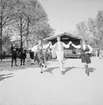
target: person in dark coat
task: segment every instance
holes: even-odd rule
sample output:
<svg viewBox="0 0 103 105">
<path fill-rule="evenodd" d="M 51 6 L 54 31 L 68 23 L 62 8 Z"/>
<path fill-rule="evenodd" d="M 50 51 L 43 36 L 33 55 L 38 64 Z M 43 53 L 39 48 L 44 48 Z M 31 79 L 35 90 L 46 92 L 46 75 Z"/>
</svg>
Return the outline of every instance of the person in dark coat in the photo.
<svg viewBox="0 0 103 105">
<path fill-rule="evenodd" d="M 19 50 L 19 56 L 21 64 L 19 65 L 25 65 L 26 53 L 26 51 L 22 46 Z"/>
<path fill-rule="evenodd" d="M 22 59 L 21 64 L 25 65 L 26 54 L 27 52 L 25 48 L 23 48 L 22 57 Z"/>
<path fill-rule="evenodd" d="M 13 43 L 11 46 L 11 67 L 13 67 L 13 63 L 15 62 L 15 66 L 17 66 L 17 49 Z"/>
<path fill-rule="evenodd" d="M 89 71 L 88 66 L 91 62 L 90 55 L 93 49 L 88 43 L 87 40 L 83 40 L 85 39 L 81 40 L 80 45 L 74 45 L 71 41 L 72 46 L 76 48 L 80 48 L 81 54 L 81 59 L 82 63 L 84 63 L 85 68 L 85 72 L 89 77 Z"/>
</svg>

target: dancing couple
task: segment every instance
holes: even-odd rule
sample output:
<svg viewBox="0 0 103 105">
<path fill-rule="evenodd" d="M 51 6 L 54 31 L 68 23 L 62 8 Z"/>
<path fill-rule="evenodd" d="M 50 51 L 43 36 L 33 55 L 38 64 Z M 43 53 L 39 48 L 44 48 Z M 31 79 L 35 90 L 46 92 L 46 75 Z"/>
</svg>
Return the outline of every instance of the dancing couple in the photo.
<svg viewBox="0 0 103 105">
<path fill-rule="evenodd" d="M 60 41 L 60 37 L 57 37 L 57 43 L 53 45 L 52 44 L 50 41 L 47 45 L 44 46 L 43 43 L 42 39 L 39 39 L 36 47 L 37 47 L 35 51 L 36 53 L 35 57 L 36 57 L 40 67 L 41 67 L 41 73 L 43 73 L 43 68 L 46 68 L 47 66 L 45 60 L 45 56 L 43 55 L 45 55 L 43 50 L 48 48 L 49 46 L 50 48 L 50 49 L 54 50 L 56 52 L 57 58 L 59 62 L 61 71 L 65 70 L 63 68 L 64 51 L 64 47 L 67 48 L 69 48 L 69 44 L 70 46 L 69 42 L 67 45 L 64 43 Z"/>
<path fill-rule="evenodd" d="M 76 45 L 74 44 L 70 41 L 67 45 L 64 43 L 60 41 L 60 37 L 57 37 L 57 42 L 58 43 L 54 44 L 53 48 L 55 52 L 60 65 L 61 72 L 63 73 L 64 69 L 63 65 L 64 57 L 64 48 L 69 48 L 71 44 L 74 48 L 80 49 L 81 56 L 81 60 L 84 65 L 85 69 L 85 73 L 89 76 L 89 71 L 88 66 L 91 62 L 90 55 L 92 52 L 93 48 L 89 45 L 87 40 L 83 39 L 80 41 L 80 45 Z"/>
</svg>

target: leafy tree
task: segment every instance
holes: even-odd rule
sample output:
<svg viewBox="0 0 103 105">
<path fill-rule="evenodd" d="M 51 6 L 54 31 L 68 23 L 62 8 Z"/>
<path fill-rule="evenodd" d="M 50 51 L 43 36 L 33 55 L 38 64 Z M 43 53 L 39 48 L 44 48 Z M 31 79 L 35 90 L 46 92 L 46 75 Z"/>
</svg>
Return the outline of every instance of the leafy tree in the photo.
<svg viewBox="0 0 103 105">
<path fill-rule="evenodd" d="M 0 0 L 0 51 L 2 56 L 2 45 L 3 33 L 3 29 L 7 26 L 11 24 L 12 24 L 13 20 L 13 15 L 12 17 L 13 12 L 13 8 L 14 2 L 13 0 Z M 2 62 L 2 58 L 1 56 L 1 60 Z"/>
<path fill-rule="evenodd" d="M 95 21 L 98 32 L 98 37 L 97 37 L 99 42 L 101 42 L 99 44 L 100 50 L 103 44 L 103 11 L 98 11 Z"/>
<path fill-rule="evenodd" d="M 15 4 L 14 13 L 15 23 L 11 26 L 15 26 L 14 27 L 18 32 L 20 36 L 21 44 L 21 48 L 23 45 L 23 34 L 26 29 L 25 28 L 26 24 L 25 17 L 25 3 L 24 2 L 20 0 L 16 0 Z"/>
<path fill-rule="evenodd" d="M 32 36 L 40 36 L 41 32 L 40 30 L 37 29 L 40 29 L 41 29 L 42 26 L 42 32 L 43 32 L 43 28 L 45 31 L 46 29 L 45 29 L 47 25 L 48 25 L 48 27 L 46 28 L 50 28 L 50 26 L 48 24 L 48 21 L 47 15 L 40 3 L 36 0 L 25 1 L 21 0 L 16 0 L 15 12 L 14 16 L 15 15 L 16 24 L 15 22 L 13 25 L 13 26 L 15 30 L 16 31 L 20 33 L 18 33 L 20 36 L 21 42 L 21 46 L 24 44 L 22 43 L 26 41 L 27 43 L 27 48 L 30 41 L 31 42 L 30 38 L 32 37 L 32 40 L 34 40 Z M 34 34 L 34 29 L 36 33 L 37 32 L 38 34 L 34 35 Z M 45 35 L 46 35 L 45 33 L 44 36 L 42 37 L 46 37 Z M 46 34 L 47 32 L 44 31 Z M 38 32 L 36 31 L 38 30 L 38 31 Z"/>
<path fill-rule="evenodd" d="M 82 21 L 77 24 L 76 25 L 77 30 L 78 34 L 78 35 L 87 40 L 89 40 L 89 34 L 87 25 L 85 21 Z"/>
<path fill-rule="evenodd" d="M 88 26 L 89 30 L 93 35 L 93 39 L 95 45 L 96 43 L 96 47 L 100 49 L 101 49 L 101 48 L 103 44 L 103 11 L 98 11 L 98 12 L 95 19 L 89 18 L 88 21 Z"/>
<path fill-rule="evenodd" d="M 45 11 L 41 5 L 37 0 L 30 0 L 29 2 L 28 0 L 26 7 L 27 5 L 26 10 L 26 14 L 27 28 L 26 38 L 27 44 L 27 48 L 29 43 L 27 43 L 31 41 L 29 41 L 29 37 L 31 37 L 31 34 L 34 34 L 31 32 L 35 32 L 30 30 L 32 29 L 34 30 L 36 29 L 33 29 L 35 25 L 38 23 L 40 23 L 40 21 L 43 22 L 45 21 L 46 23 L 48 21 L 46 12 Z"/>
<path fill-rule="evenodd" d="M 98 40 L 98 36 L 99 38 L 98 33 L 98 32 L 95 22 L 95 20 L 91 18 L 88 18 L 88 28 L 92 35 L 92 42 L 94 45 L 94 47 L 97 47 L 99 45 Z"/>
</svg>

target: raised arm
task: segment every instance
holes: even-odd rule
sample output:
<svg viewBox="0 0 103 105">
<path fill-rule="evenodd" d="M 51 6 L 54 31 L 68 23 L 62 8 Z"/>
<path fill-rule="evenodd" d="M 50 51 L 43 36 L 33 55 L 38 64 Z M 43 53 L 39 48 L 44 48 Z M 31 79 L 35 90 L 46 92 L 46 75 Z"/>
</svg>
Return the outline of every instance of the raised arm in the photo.
<svg viewBox="0 0 103 105">
<path fill-rule="evenodd" d="M 73 47 L 78 49 L 81 48 L 81 45 L 76 45 L 72 43 L 71 44 Z"/>
</svg>

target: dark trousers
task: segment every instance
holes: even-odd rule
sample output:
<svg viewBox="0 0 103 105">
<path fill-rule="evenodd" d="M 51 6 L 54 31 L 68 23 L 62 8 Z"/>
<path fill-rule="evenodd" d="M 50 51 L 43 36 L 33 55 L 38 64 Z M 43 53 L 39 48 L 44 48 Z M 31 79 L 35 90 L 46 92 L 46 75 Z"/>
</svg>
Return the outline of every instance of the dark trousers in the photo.
<svg viewBox="0 0 103 105">
<path fill-rule="evenodd" d="M 20 59 L 21 65 L 25 65 L 25 58 L 22 58 Z"/>
<path fill-rule="evenodd" d="M 17 58 L 16 57 L 12 57 L 11 61 L 11 65 L 12 67 L 14 62 L 15 62 L 15 66 L 17 66 Z"/>
</svg>

